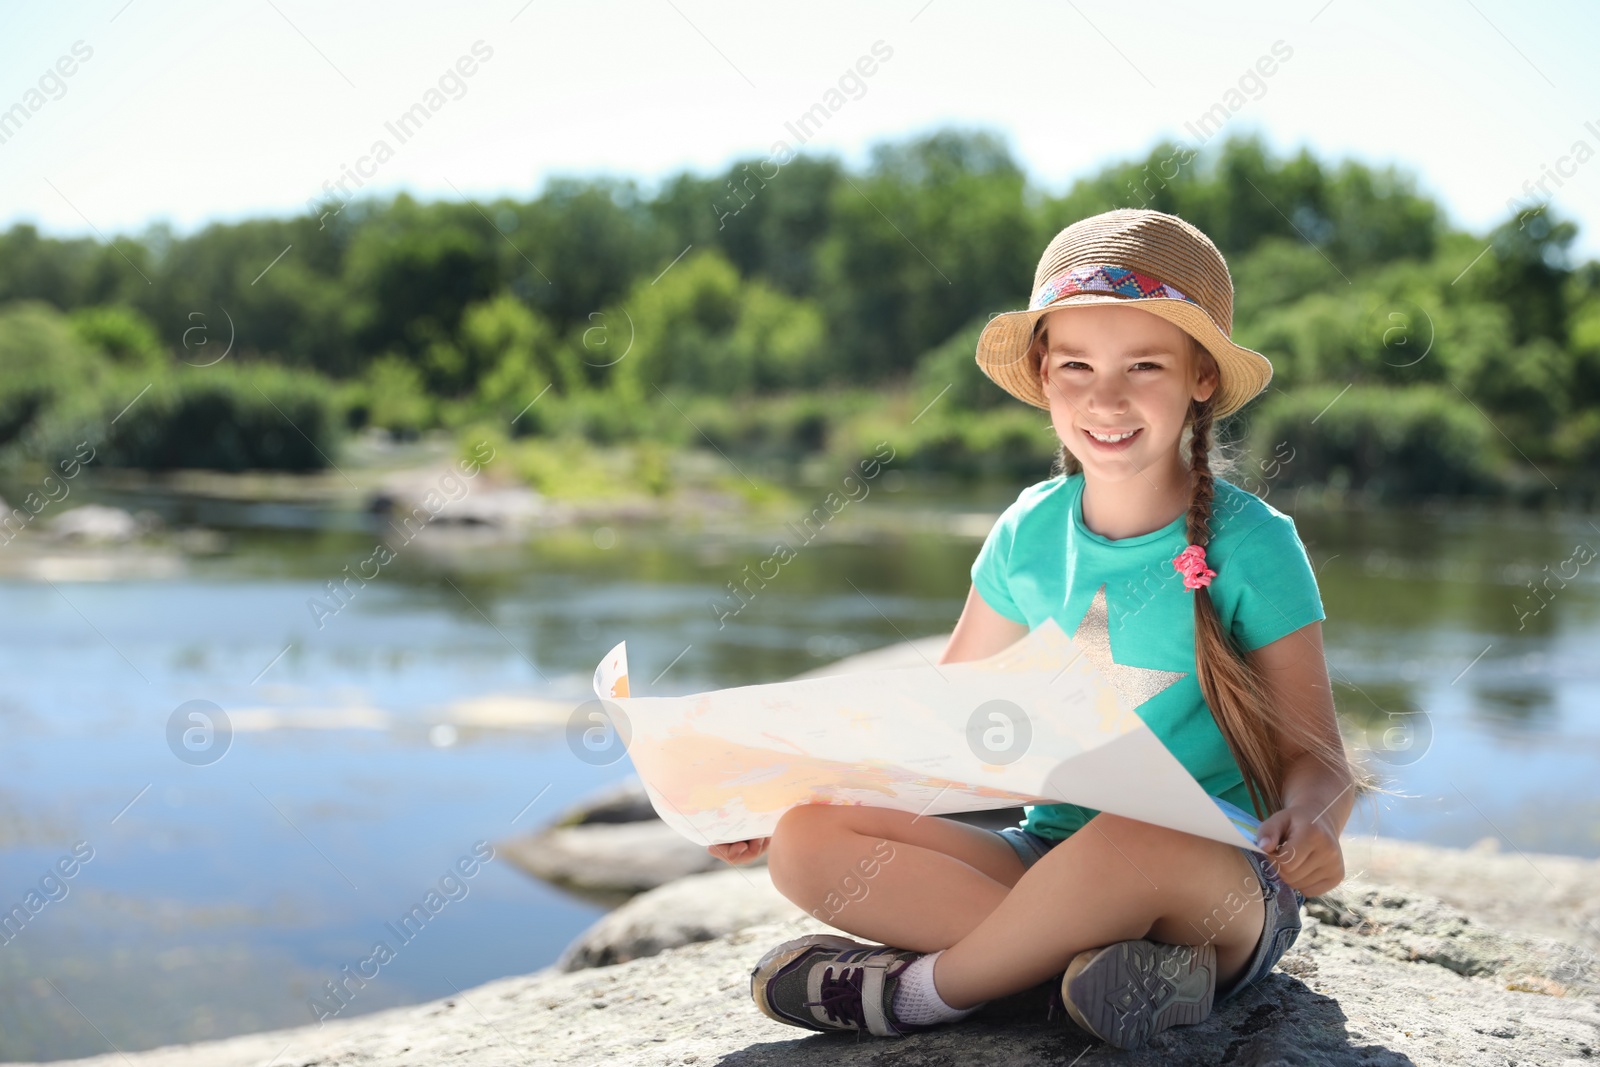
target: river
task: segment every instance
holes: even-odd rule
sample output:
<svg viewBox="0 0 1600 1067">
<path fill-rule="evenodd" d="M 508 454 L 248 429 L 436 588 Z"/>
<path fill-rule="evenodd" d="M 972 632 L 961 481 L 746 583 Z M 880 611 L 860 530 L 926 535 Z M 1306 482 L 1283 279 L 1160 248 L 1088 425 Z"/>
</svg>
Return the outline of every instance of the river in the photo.
<svg viewBox="0 0 1600 1067">
<path fill-rule="evenodd" d="M 627 761 L 598 767 L 573 758 L 562 736 L 440 727 L 450 702 L 505 693 L 582 703 L 604 651 L 625 638 L 642 692 L 665 695 L 777 680 L 851 653 L 950 630 L 961 607 L 978 538 L 1018 487 L 934 491 L 886 477 L 869 502 L 852 503 L 735 617 L 717 618 L 730 582 L 771 554 L 773 530 L 638 524 L 546 534 L 524 544 L 411 544 L 331 614 L 326 583 L 373 552 L 367 516 L 294 505 L 228 505 L 168 495 L 98 494 L 102 500 L 221 530 L 227 548 L 142 577 L 107 577 L 73 565 L 1 582 L 0 653 L 0 904 L 9 909 L 37 889 L 45 904 L 0 945 L 0 1060 L 79 1056 L 314 1022 L 310 1001 L 370 957 L 379 939 L 401 946 L 370 981 L 346 984 L 346 1015 L 425 1000 L 548 964 L 601 910 L 536 882 L 486 850 L 629 773 Z M 1600 532 L 1582 516 L 1527 516 L 1467 511 L 1365 512 L 1323 508 L 1307 493 L 1300 502 L 1271 498 L 1295 516 L 1323 588 L 1328 658 L 1347 734 L 1389 746 L 1378 766 L 1404 796 L 1358 807 L 1349 830 L 1463 846 L 1491 836 L 1508 849 L 1600 855 L 1600 668 L 1590 653 L 1600 636 L 1600 598 L 1579 546 L 1600 545 Z M 228 738 L 183 732 L 198 723 L 175 711 L 218 706 L 241 725 Z M 445 904 L 403 943 L 390 928 L 435 889 Z"/>
</svg>

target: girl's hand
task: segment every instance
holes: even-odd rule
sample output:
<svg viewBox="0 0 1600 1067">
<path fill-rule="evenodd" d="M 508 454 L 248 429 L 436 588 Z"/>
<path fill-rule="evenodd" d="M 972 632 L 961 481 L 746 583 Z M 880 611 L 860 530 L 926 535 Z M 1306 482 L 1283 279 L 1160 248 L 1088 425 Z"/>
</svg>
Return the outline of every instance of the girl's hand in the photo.
<svg viewBox="0 0 1600 1067">
<path fill-rule="evenodd" d="M 732 864 L 743 864 L 751 862 L 760 857 L 770 842 L 771 836 L 726 843 L 707 846 L 711 854 Z"/>
<path fill-rule="evenodd" d="M 1337 887 L 1346 876 L 1340 840 L 1328 823 L 1318 818 L 1319 813 L 1307 805 L 1290 805 L 1274 813 L 1259 824 L 1257 843 L 1276 866 L 1282 880 L 1308 897 L 1319 895 Z"/>
</svg>

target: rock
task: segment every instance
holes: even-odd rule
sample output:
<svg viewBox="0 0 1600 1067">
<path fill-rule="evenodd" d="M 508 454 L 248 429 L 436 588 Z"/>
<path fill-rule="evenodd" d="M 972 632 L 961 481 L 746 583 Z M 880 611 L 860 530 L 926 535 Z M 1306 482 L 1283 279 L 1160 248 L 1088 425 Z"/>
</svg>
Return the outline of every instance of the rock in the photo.
<svg viewBox="0 0 1600 1067">
<path fill-rule="evenodd" d="M 590 900 L 611 904 L 686 876 L 727 867 L 703 846 L 689 840 L 659 820 L 638 776 L 634 775 L 566 809 L 545 829 L 495 845 L 513 864 L 543 880 Z"/>
<path fill-rule="evenodd" d="M 685 876 L 717 869 L 727 864 L 657 819 L 638 822 L 594 824 L 570 827 L 557 826 L 528 837 L 519 838 L 495 845 L 511 862 L 542 879 L 586 897 L 609 903 Z"/>
<path fill-rule="evenodd" d="M 532 526 L 553 524 L 559 520 L 560 507 L 553 505 L 533 489 L 525 487 L 484 488 L 470 494 L 444 508 L 435 521 L 471 526 L 487 526 L 519 531 Z"/>
<path fill-rule="evenodd" d="M 636 896 L 598 921 L 569 945 L 555 967 L 564 972 L 611 965 L 653 955 L 670 948 L 720 937 L 754 925 L 803 917 L 803 910 L 776 891 L 764 863 L 735 865 L 719 864 L 722 869 L 679 879 Z"/>
<path fill-rule="evenodd" d="M 1561 939 L 1600 954 L 1600 895 L 1594 888 L 1600 880 L 1600 861 L 1562 855 L 1499 850 L 1497 839 L 1485 837 L 1466 850 L 1381 837 L 1352 835 L 1342 839 L 1348 878 L 1404 886 L 1442 900 L 1473 915 L 1491 926 L 1521 933 Z"/>
<path fill-rule="evenodd" d="M 495 485 L 481 472 L 469 480 L 452 466 L 408 471 L 389 477 L 367 503 L 368 512 L 386 517 L 402 534 L 428 528 L 469 527 L 488 528 L 505 533 L 522 533 L 532 528 L 566 521 L 566 508 L 552 502 L 531 488 L 515 485 Z"/>
<path fill-rule="evenodd" d="M 58 540 L 71 543 L 127 543 L 137 538 L 149 528 L 148 522 L 142 522 L 126 511 L 115 507 L 91 504 L 69 509 L 49 519 L 47 524 L 50 534 Z"/>
<path fill-rule="evenodd" d="M 295 1029 L 74 1062 L 86 1067 L 253 1067 L 273 1063 L 390 1067 L 468 1062 L 632 1067 L 724 1063 L 748 1067 L 844 1067 L 891 1062 L 902 1067 L 974 1063 L 1013 1067 L 1095 1061 L 1128 1064 L 1460 1065 L 1551 1064 L 1592 1059 L 1600 1022 L 1593 958 L 1543 968 L 1554 943 L 1488 930 L 1443 902 L 1389 886 L 1349 881 L 1336 892 L 1307 905 L 1304 931 L 1273 973 L 1197 1025 L 1167 1030 L 1133 1053 L 1107 1050 L 1060 1015 L 1044 1020 L 1048 983 L 995 1000 L 961 1022 L 897 1039 L 814 1033 L 771 1021 L 757 1011 L 749 994 L 749 969 L 778 941 L 829 929 L 810 915 L 766 923 L 622 963 L 567 972 L 552 967 L 527 976 L 499 980 L 433 1002 Z M 1466 946 L 1443 960 L 1422 947 L 1432 940 Z"/>
<path fill-rule="evenodd" d="M 622 823 L 652 820 L 658 817 L 638 776 L 633 775 L 614 786 L 583 801 L 571 808 L 555 822 L 556 826 L 592 825 L 598 823 Z"/>
<path fill-rule="evenodd" d="M 1424 961 L 1463 976 L 1492 978 L 1503 988 L 1578 998 L 1595 998 L 1600 992 L 1600 956 L 1555 938 L 1513 933 L 1489 926 L 1442 900 L 1408 889 L 1348 879 L 1332 892 L 1306 900 L 1304 913 L 1316 919 L 1326 933 L 1404 962 Z"/>
</svg>

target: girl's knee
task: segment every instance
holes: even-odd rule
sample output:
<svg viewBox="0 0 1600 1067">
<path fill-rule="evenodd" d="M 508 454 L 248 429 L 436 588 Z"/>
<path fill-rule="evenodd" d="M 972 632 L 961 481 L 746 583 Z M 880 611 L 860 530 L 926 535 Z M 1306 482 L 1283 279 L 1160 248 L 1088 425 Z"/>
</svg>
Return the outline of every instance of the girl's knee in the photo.
<svg viewBox="0 0 1600 1067">
<path fill-rule="evenodd" d="M 781 815 L 771 833 L 771 845 L 776 846 L 779 842 L 814 835 L 824 824 L 832 819 L 836 806 L 805 803 L 792 806 Z"/>
<path fill-rule="evenodd" d="M 767 866 L 774 886 L 787 895 L 790 889 L 802 889 L 807 872 L 815 865 L 816 854 L 829 831 L 829 824 L 834 821 L 833 805 L 807 804 L 795 805 L 782 814 L 771 832 L 767 852 Z"/>
</svg>

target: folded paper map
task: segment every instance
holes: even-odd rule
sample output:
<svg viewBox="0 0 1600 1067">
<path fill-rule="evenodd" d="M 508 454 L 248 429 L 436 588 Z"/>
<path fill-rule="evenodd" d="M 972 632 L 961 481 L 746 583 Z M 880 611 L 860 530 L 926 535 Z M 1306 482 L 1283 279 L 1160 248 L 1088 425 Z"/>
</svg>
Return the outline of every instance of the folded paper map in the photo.
<svg viewBox="0 0 1600 1067">
<path fill-rule="evenodd" d="M 708 845 L 768 836 L 785 810 L 802 803 L 869 805 L 935 815 L 1065 801 L 1256 850 L 1254 816 L 1208 794 L 1136 714 L 1136 705 L 1183 676 L 1112 663 L 1105 627 L 1093 625 L 1096 608 L 1104 615 L 1103 590 L 1074 640 L 1050 619 L 1015 644 L 987 659 L 821 676 L 672 697 L 631 696 L 624 641 L 612 649 L 595 670 L 594 689 L 662 820 L 692 841 Z"/>
</svg>

